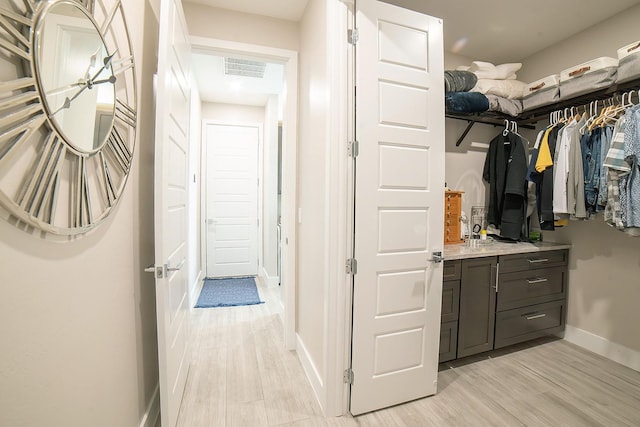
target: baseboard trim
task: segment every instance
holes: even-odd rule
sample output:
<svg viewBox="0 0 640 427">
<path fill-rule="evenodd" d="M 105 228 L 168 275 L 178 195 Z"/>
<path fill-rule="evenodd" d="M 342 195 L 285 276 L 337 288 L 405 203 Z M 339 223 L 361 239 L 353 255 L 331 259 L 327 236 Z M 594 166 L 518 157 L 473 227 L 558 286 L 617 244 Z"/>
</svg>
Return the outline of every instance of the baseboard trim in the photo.
<svg viewBox="0 0 640 427">
<path fill-rule="evenodd" d="M 564 335 L 564 339 L 569 342 L 635 370 L 640 372 L 640 352 L 608 340 L 604 338 L 572 326 L 566 324 Z"/>
<path fill-rule="evenodd" d="M 276 287 L 280 284 L 280 280 L 278 276 L 270 276 L 264 267 L 262 267 L 261 270 L 261 275 L 260 275 L 264 281 L 264 282 L 267 287 Z"/>
<path fill-rule="evenodd" d="M 325 394 L 324 383 L 304 344 L 299 335 L 296 334 L 297 347 L 296 352 L 311 386 L 315 396 L 320 406 L 323 413 L 326 413 L 326 399 L 324 399 Z"/>
<path fill-rule="evenodd" d="M 196 283 L 191 285 L 191 289 L 195 289 L 194 290 L 191 294 L 190 308 L 194 308 L 196 304 L 204 283 L 204 276 L 203 271 L 200 271 L 196 279 Z"/>
<path fill-rule="evenodd" d="M 159 384 L 155 389 L 151 399 L 147 407 L 147 409 L 140 422 L 139 427 L 155 427 L 157 421 L 160 414 L 160 407 Z"/>
</svg>

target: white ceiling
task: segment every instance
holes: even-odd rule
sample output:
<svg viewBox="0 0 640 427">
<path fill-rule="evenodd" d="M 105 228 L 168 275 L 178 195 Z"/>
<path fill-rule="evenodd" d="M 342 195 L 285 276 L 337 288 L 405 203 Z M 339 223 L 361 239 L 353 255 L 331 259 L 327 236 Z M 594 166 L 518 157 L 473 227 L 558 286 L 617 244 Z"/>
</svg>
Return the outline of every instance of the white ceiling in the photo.
<svg viewBox="0 0 640 427">
<path fill-rule="evenodd" d="M 182 0 L 191 3 L 195 3 L 223 9 L 272 17 L 297 22 L 301 19 L 308 2 L 308 0 Z"/>
<path fill-rule="evenodd" d="M 518 62 L 539 51 L 584 30 L 597 23 L 605 20 L 637 4 L 640 0 L 474 0 L 383 0 L 391 3 L 442 18 L 444 22 L 444 36 L 445 50 L 471 58 L 495 63 Z M 265 105 L 269 94 L 278 93 L 282 88 L 283 69 L 270 71 L 271 80 L 266 80 L 263 88 L 258 79 L 223 76 L 220 58 L 196 53 L 194 69 L 203 101 L 253 105 Z M 267 16 L 296 22 L 300 20 L 309 0 L 182 0 L 187 2 L 203 4 L 214 7 Z M 234 89 L 230 89 L 233 81 Z"/>
<path fill-rule="evenodd" d="M 607 19 L 640 2 L 639 0 L 510 0 L 383 0 L 391 3 L 423 12 L 444 19 L 444 36 L 445 50 L 460 54 L 476 60 L 482 60 L 495 63 L 518 62 L 539 51 Z M 460 46 L 456 49 L 456 42 L 465 40 Z"/>
<path fill-rule="evenodd" d="M 265 106 L 270 95 L 278 95 L 282 92 L 284 80 L 284 66 L 280 64 L 267 63 L 264 78 L 260 78 L 225 75 L 223 57 L 210 54 L 193 53 L 193 68 L 201 99 L 204 102 L 209 102 L 258 106 Z"/>
</svg>

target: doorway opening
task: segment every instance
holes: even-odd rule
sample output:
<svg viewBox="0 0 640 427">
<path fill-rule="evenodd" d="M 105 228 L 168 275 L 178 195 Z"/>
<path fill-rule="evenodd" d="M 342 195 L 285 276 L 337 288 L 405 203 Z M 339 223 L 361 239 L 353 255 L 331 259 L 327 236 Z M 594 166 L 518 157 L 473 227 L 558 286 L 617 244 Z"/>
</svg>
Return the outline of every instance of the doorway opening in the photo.
<svg viewBox="0 0 640 427">
<path fill-rule="evenodd" d="M 214 39 L 192 37 L 195 81 L 201 98 L 202 142 L 201 158 L 202 172 L 201 201 L 202 205 L 201 260 L 207 277 L 222 277 L 253 274 L 250 270 L 219 269 L 221 262 L 227 267 L 242 264 L 244 259 L 253 261 L 257 266 L 256 273 L 268 287 L 276 288 L 284 329 L 284 340 L 286 349 L 295 349 L 295 310 L 296 242 L 295 229 L 297 162 L 297 52 Z M 252 172 L 242 178 L 232 163 L 240 161 L 241 155 L 227 151 L 232 147 L 222 147 L 222 156 L 208 160 L 207 150 L 215 148 L 214 141 L 231 129 L 241 132 L 258 133 L 258 159 L 254 182 Z M 250 190 L 253 185 L 257 190 L 257 211 L 254 217 L 253 201 L 242 201 L 238 189 L 247 189 L 246 194 L 256 194 Z M 255 236 L 256 260 L 248 245 L 240 248 L 239 240 L 253 241 Z M 215 164 L 222 167 L 224 173 L 216 177 Z M 208 194 L 207 187 L 221 189 L 217 194 Z M 229 219 L 230 212 L 236 221 L 222 225 L 221 221 Z M 250 210 L 251 215 L 244 215 L 243 209 Z M 250 157 L 244 157 L 251 164 Z"/>
</svg>

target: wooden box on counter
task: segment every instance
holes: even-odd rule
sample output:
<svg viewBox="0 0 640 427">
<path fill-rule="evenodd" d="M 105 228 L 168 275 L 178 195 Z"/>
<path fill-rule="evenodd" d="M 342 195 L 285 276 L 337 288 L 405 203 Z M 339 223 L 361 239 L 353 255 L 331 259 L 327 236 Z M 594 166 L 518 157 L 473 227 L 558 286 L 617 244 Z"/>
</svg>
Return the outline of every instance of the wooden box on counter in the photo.
<svg viewBox="0 0 640 427">
<path fill-rule="evenodd" d="M 453 191 L 449 190 L 445 192 L 445 204 L 444 227 L 444 244 L 455 244 L 465 242 L 461 237 L 461 227 L 460 222 L 462 203 L 462 194 L 465 192 L 459 191 Z"/>
</svg>

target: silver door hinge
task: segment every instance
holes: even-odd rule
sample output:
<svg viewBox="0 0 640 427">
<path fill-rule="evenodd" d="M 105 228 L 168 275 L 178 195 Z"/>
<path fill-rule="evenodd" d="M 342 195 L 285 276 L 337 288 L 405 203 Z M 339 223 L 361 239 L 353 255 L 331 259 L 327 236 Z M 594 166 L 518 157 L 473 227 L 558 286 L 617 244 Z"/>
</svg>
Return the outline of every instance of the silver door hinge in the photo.
<svg viewBox="0 0 640 427">
<path fill-rule="evenodd" d="M 359 142 L 357 141 L 349 141 L 348 144 L 348 156 L 351 157 L 356 158 L 359 154 Z"/>
<path fill-rule="evenodd" d="M 346 273 L 349 274 L 353 275 L 357 274 L 357 260 L 353 258 L 351 258 L 346 260 Z"/>
<path fill-rule="evenodd" d="M 354 374 L 352 370 L 350 369 L 346 369 L 343 373 L 343 382 L 346 384 L 353 384 L 354 380 Z"/>
<path fill-rule="evenodd" d="M 348 43 L 353 44 L 351 45 L 356 45 L 359 40 L 359 32 L 357 28 L 355 29 L 349 29 L 348 32 Z"/>
</svg>

